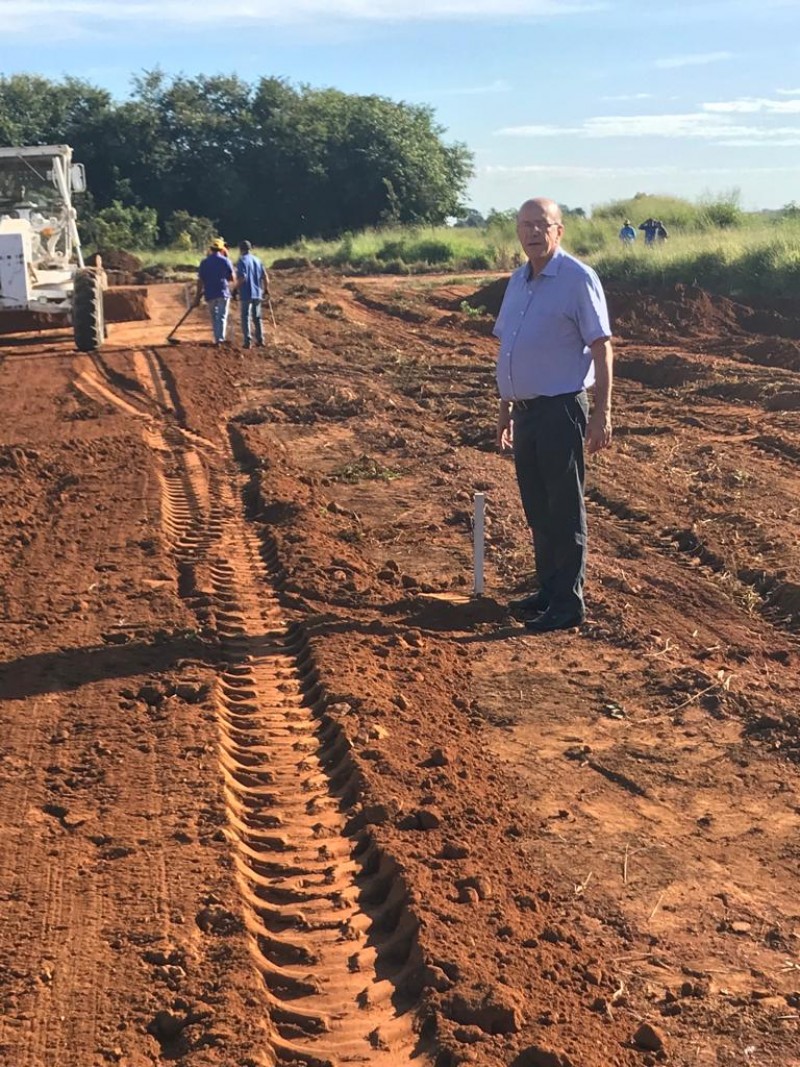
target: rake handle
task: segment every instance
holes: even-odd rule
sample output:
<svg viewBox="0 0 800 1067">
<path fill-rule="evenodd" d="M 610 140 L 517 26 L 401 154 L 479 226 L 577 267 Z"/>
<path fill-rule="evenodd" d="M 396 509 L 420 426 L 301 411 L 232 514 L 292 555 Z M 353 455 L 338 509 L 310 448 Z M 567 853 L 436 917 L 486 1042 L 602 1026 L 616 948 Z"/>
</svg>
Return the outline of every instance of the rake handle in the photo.
<svg viewBox="0 0 800 1067">
<path fill-rule="evenodd" d="M 173 336 L 177 331 L 189 315 L 194 309 L 195 305 L 193 303 L 186 311 L 172 330 L 167 337 L 167 341 L 168 340 L 173 337 Z"/>
</svg>

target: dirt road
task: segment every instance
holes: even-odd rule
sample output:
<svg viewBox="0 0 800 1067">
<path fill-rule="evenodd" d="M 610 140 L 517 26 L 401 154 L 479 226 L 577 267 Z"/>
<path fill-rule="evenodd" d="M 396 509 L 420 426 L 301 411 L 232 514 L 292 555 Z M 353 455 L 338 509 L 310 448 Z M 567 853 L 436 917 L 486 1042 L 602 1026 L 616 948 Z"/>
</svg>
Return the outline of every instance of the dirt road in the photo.
<svg viewBox="0 0 800 1067">
<path fill-rule="evenodd" d="M 749 309 L 687 289 L 660 300 L 609 294 L 620 335 L 615 448 L 591 463 L 589 617 L 580 631 L 531 639 L 504 606 L 530 579 L 531 560 L 509 460 L 495 453 L 492 323 L 458 307 L 479 285 L 449 279 L 352 280 L 290 271 L 276 279 L 278 327 L 265 350 L 212 349 L 201 313 L 188 321 L 178 348 L 162 344 L 181 311 L 180 287 L 151 287 L 149 321 L 112 325 L 108 348 L 96 357 L 76 356 L 65 333 L 3 339 L 0 462 L 3 603 L 0 621 L 0 1063 L 15 1067 L 342 1065 L 528 1067 L 800 1065 L 798 928 L 800 517 L 800 325 L 787 309 Z M 488 496 L 487 594 L 471 599 L 471 507 L 475 490 Z"/>
</svg>

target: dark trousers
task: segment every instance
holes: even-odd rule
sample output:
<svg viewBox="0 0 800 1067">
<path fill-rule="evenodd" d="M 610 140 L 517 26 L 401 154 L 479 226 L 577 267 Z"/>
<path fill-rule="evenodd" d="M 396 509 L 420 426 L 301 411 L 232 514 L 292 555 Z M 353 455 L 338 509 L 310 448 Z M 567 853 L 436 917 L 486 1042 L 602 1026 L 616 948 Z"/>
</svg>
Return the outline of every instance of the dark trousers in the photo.
<svg viewBox="0 0 800 1067">
<path fill-rule="evenodd" d="M 588 401 L 585 391 L 525 401 L 523 407 L 515 405 L 513 411 L 513 434 L 515 467 L 524 512 L 533 535 L 536 569 L 541 588 L 553 611 L 571 614 L 583 613 L 583 587 L 585 572 L 587 532 L 584 492 L 585 470 L 583 445 L 588 416 Z"/>
</svg>

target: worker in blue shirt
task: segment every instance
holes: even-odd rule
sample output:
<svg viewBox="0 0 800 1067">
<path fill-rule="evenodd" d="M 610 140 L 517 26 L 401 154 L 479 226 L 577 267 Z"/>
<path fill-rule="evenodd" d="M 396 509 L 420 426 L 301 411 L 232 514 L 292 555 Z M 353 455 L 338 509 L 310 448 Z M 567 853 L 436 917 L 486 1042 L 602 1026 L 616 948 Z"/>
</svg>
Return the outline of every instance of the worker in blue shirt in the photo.
<svg viewBox="0 0 800 1067">
<path fill-rule="evenodd" d="M 229 304 L 231 293 L 231 284 L 234 279 L 233 265 L 227 254 L 227 249 L 222 238 L 215 238 L 210 245 L 208 254 L 199 264 L 195 306 L 199 306 L 204 297 L 208 305 L 215 344 L 219 346 L 225 342 Z"/>
<path fill-rule="evenodd" d="M 255 329 L 256 343 L 258 347 L 264 347 L 264 339 L 262 313 L 262 304 L 265 293 L 269 297 L 269 277 L 260 259 L 252 253 L 252 244 L 245 239 L 239 244 L 240 256 L 236 269 L 236 285 L 240 296 L 243 345 L 248 350 L 251 346 L 251 316 Z"/>
<path fill-rule="evenodd" d="M 558 203 L 540 197 L 524 202 L 517 215 L 517 234 L 528 261 L 511 275 L 494 330 L 500 342 L 496 374 L 500 397 L 496 440 L 501 451 L 513 448 L 516 473 L 523 509 L 533 537 L 538 590 L 509 606 L 525 615 L 526 630 L 536 634 L 578 626 L 584 620 L 584 588 L 587 530 L 584 496 L 584 443 L 589 454 L 609 446 L 611 439 L 612 346 L 609 319 L 603 290 L 595 271 L 561 249 L 564 228 Z M 586 388 L 595 385 L 594 406 L 590 417 Z"/>
<path fill-rule="evenodd" d="M 631 224 L 630 220 L 626 219 L 618 235 L 621 242 L 625 245 L 630 245 L 634 243 L 636 239 L 636 231 Z"/>
</svg>

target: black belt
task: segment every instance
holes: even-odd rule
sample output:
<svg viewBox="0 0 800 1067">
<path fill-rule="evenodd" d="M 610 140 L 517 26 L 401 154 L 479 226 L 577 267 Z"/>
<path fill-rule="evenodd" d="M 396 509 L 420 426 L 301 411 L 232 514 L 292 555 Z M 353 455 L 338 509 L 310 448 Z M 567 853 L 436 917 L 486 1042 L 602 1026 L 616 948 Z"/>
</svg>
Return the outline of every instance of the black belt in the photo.
<svg viewBox="0 0 800 1067">
<path fill-rule="evenodd" d="M 533 410 L 538 401 L 547 401 L 560 400 L 566 397 L 578 397 L 585 391 L 581 389 L 574 392 L 554 395 L 541 395 L 531 398 L 513 400 L 512 405 L 514 409 L 522 411 L 529 411 Z"/>
</svg>

